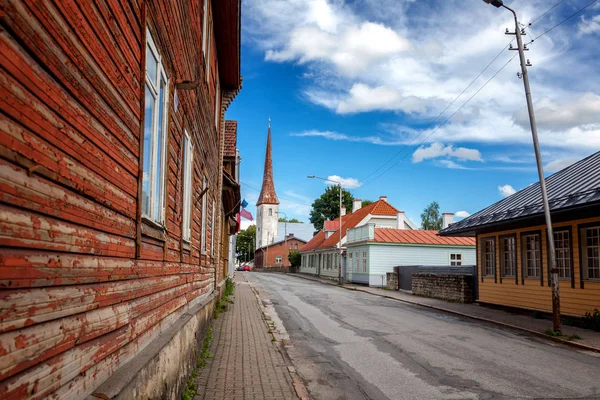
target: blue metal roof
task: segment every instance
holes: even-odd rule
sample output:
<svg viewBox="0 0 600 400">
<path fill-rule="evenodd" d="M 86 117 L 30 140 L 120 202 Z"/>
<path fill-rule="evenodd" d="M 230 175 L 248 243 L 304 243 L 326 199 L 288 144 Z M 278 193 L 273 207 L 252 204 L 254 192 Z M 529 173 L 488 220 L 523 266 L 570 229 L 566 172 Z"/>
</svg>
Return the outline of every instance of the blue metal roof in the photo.
<svg viewBox="0 0 600 400">
<path fill-rule="evenodd" d="M 546 178 L 546 184 L 551 212 L 564 211 L 573 208 L 598 204 L 598 212 L 600 216 L 600 152 L 597 152 L 562 170 Z M 543 214 L 543 205 L 539 181 L 530 186 L 440 231 L 440 235 L 450 235 L 468 232 L 473 232 L 487 225 L 502 222 L 511 221 Z"/>
</svg>

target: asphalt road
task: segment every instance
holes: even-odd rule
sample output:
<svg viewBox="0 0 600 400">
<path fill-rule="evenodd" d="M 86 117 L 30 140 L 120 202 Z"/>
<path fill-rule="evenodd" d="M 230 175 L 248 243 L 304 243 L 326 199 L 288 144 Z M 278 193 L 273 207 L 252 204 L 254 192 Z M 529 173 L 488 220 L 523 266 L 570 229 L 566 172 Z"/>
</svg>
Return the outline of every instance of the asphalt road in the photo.
<svg viewBox="0 0 600 400">
<path fill-rule="evenodd" d="M 291 275 L 247 273 L 249 280 L 256 286 L 262 299 L 269 299 L 278 318 L 289 336 L 288 352 L 296 369 L 314 399 L 492 399 L 519 398 L 600 399 L 600 355 L 578 351 L 523 334 L 437 312 L 361 292 L 357 292 L 309 281 Z"/>
</svg>

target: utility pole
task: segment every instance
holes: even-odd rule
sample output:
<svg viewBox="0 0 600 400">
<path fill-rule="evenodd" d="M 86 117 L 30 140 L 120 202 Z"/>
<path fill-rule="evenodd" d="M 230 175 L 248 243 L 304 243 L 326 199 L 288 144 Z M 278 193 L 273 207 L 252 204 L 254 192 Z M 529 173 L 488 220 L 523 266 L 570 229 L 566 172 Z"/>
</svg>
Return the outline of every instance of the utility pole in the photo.
<svg viewBox="0 0 600 400">
<path fill-rule="evenodd" d="M 288 260 L 289 258 L 289 251 L 287 248 L 287 214 L 283 212 L 278 212 L 278 214 L 283 214 L 284 216 L 284 251 L 287 251 L 288 255 Z M 284 260 L 282 260 L 282 265 L 284 262 Z"/>
<path fill-rule="evenodd" d="M 506 31 L 506 34 L 512 34 L 516 35 L 517 43 L 517 49 L 510 47 L 510 50 L 518 50 L 522 72 L 520 76 L 523 80 L 524 86 L 535 153 L 545 216 L 549 257 L 552 292 L 552 309 L 553 329 L 556 333 L 561 331 L 560 310 L 560 295 L 558 275 L 558 271 L 556 264 L 555 245 L 550 211 L 543 169 L 542 159 L 539 146 L 537 129 L 530 88 L 527 67 L 531 65 L 528 59 L 526 61 L 524 52 L 528 50 L 522 43 L 522 35 L 526 34 L 520 27 L 516 13 L 514 10 L 504 5 L 502 0 L 485 0 L 483 1 L 496 7 L 502 7 L 508 10 L 513 14 L 515 23 L 515 32 L 513 33 Z M 542 258 L 540 248 L 540 259 Z"/>
</svg>

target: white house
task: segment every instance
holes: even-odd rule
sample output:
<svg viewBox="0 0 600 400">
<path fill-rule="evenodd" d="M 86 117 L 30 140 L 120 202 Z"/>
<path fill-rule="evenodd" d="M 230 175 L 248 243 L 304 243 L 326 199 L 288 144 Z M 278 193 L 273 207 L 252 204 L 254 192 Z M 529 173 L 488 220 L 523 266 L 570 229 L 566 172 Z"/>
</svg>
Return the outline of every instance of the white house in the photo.
<svg viewBox="0 0 600 400">
<path fill-rule="evenodd" d="M 300 251 L 302 255 L 302 263 L 299 272 L 334 278 L 338 276 L 340 250 L 338 246 L 340 242 L 340 218 L 333 221 L 325 221 L 324 228 L 307 243 Z M 350 229 L 368 224 L 376 226 L 410 230 L 418 228 L 405 216 L 404 212 L 398 210 L 387 202 L 387 197 L 382 196 L 379 200 L 365 207 L 361 207 L 361 199 L 354 199 L 352 213 L 348 214 L 342 208 L 341 226 L 341 246 L 343 252 L 346 242 L 346 232 Z M 344 257 L 341 261 L 344 265 L 346 261 Z"/>
<path fill-rule="evenodd" d="M 464 265 L 476 265 L 476 252 L 475 239 L 468 237 L 457 237 L 439 236 L 438 231 L 422 230 L 408 230 L 379 227 L 375 224 L 371 223 L 347 230 L 347 266 L 346 281 L 367 284 L 371 286 L 386 286 L 386 272 L 393 272 L 393 266 L 412 265 L 437 266 Z"/>
</svg>

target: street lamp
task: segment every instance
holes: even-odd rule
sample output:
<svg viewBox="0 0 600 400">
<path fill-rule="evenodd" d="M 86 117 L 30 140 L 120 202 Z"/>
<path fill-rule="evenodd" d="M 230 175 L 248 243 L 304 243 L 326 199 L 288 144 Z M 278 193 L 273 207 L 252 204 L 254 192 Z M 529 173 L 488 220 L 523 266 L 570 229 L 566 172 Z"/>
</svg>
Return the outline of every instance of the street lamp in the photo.
<svg viewBox="0 0 600 400">
<path fill-rule="evenodd" d="M 341 182 L 336 181 L 329 179 L 316 176 L 312 175 L 308 175 L 307 178 L 318 179 L 337 184 L 339 188 L 339 246 L 338 244 L 339 252 L 339 257 L 338 278 L 338 282 L 341 286 L 343 284 L 342 273 L 342 186 Z"/>
<path fill-rule="evenodd" d="M 540 151 L 535 116 L 532 101 L 527 68 L 530 64 L 525 58 L 524 49 L 521 36 L 523 32 L 521 31 L 515 11 L 503 4 L 503 0 L 483 0 L 484 2 L 492 5 L 498 8 L 502 7 L 508 10 L 513 14 L 515 23 L 515 31 L 520 59 L 521 69 L 529 115 L 530 124 L 533 140 L 534 149 L 536 158 L 544 209 L 549 247 L 549 254 L 552 294 L 553 330 L 559 333 L 561 328 L 560 317 L 560 298 L 558 276 L 558 271 L 556 267 L 555 248 L 551 217 Z M 508 32 L 506 34 L 513 34 Z"/>
</svg>

